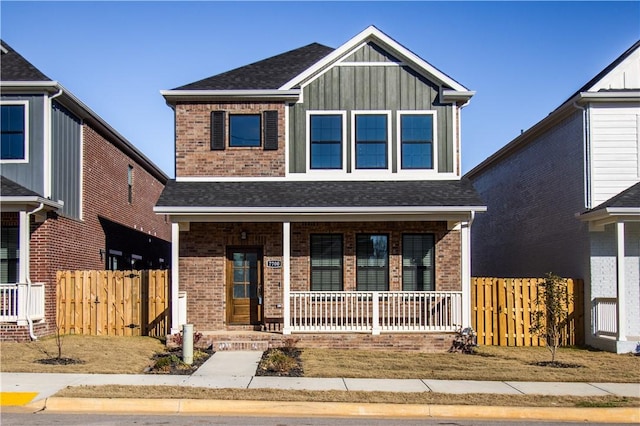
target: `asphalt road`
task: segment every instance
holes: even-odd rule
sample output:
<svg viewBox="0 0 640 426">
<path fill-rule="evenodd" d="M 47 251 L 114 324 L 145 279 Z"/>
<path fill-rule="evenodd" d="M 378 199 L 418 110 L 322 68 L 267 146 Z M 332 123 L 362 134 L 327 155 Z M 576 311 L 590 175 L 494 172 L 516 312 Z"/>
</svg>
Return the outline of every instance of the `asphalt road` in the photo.
<svg viewBox="0 0 640 426">
<path fill-rule="evenodd" d="M 540 422 L 511 420 L 507 421 L 481 421 L 465 419 L 411 419 L 351 418 L 338 418 L 254 417 L 232 417 L 177 415 L 129 415 L 107 414 L 65 414 L 41 412 L 37 413 L 5 413 L 0 413 L 0 423 L 4 426 L 44 426 L 57 425 L 74 426 L 78 425 L 120 426 L 131 425 L 140 426 L 163 425 L 200 426 L 206 425 L 253 426 L 394 426 L 419 426 L 430 425 L 453 426 L 518 425 L 551 426 L 573 424 L 586 424 L 582 422 L 577 423 L 557 422 Z M 587 423 L 591 425 L 613 425 L 610 423 Z"/>
</svg>

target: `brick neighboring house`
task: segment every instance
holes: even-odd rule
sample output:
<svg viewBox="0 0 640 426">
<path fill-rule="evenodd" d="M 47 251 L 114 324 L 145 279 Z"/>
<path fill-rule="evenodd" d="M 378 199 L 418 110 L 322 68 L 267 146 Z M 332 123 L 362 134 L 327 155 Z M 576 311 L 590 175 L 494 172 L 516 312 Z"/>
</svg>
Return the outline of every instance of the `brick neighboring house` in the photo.
<svg viewBox="0 0 640 426">
<path fill-rule="evenodd" d="M 0 340 L 23 340 L 52 334 L 56 329 L 56 271 L 71 269 L 132 269 L 167 268 L 170 264 L 170 226 L 165 217 L 154 214 L 152 209 L 168 179 L 166 175 L 127 140 L 59 83 L 51 80 L 5 43 L 1 42 L 0 64 L 1 152 L 0 167 L 1 173 L 0 204 L 2 225 L 0 259 Z"/>
<path fill-rule="evenodd" d="M 636 43 L 542 120 L 499 150 L 466 174 L 487 205 L 488 211 L 475 222 L 473 232 L 473 276 L 540 277 L 549 272 L 568 277 L 583 279 L 585 284 L 585 340 L 588 345 L 616 352 L 637 351 L 640 341 L 640 160 L 640 41 Z"/>
<path fill-rule="evenodd" d="M 460 180 L 460 112 L 474 94 L 374 27 L 369 27 L 335 50 L 315 43 L 162 93 L 175 113 L 176 180 L 169 180 L 154 211 L 168 215 L 173 225 L 173 332 L 177 332 L 184 321 L 194 324 L 198 331 L 213 336 L 220 331 L 279 330 L 284 336 L 293 333 L 302 338 L 301 345 L 389 347 L 393 345 L 414 349 L 444 349 L 450 346 L 449 334 L 460 324 L 470 325 L 470 268 L 469 229 L 475 213 L 486 210 L 468 181 Z M 186 313 L 179 302 L 186 300 Z"/>
</svg>

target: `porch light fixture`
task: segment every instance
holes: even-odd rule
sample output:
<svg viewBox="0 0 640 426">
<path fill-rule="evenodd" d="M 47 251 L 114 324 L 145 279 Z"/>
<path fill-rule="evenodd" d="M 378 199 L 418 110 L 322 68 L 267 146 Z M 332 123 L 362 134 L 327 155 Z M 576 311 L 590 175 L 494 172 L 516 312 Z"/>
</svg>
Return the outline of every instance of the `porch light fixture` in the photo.
<svg viewBox="0 0 640 426">
<path fill-rule="evenodd" d="M 240 236 L 241 240 L 246 240 L 247 238 L 247 232 L 245 231 L 241 231 Z"/>
</svg>

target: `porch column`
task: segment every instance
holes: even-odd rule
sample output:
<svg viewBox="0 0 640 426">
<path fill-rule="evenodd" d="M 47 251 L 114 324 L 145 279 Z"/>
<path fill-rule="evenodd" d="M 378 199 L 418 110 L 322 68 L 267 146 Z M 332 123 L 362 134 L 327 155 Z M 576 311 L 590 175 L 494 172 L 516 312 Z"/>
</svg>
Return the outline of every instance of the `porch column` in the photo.
<svg viewBox="0 0 640 426">
<path fill-rule="evenodd" d="M 291 334 L 290 307 L 290 262 L 291 258 L 290 235 L 291 235 L 290 228 L 290 222 L 283 222 L 283 260 L 282 264 L 283 284 L 283 322 L 284 320 L 283 329 L 283 334 L 286 335 Z"/>
<path fill-rule="evenodd" d="M 176 334 L 180 332 L 179 315 L 179 242 L 180 228 L 178 223 L 171 223 L 172 237 L 172 250 L 171 273 L 171 334 Z"/>
<path fill-rule="evenodd" d="M 471 270 L 470 265 L 471 261 L 470 242 L 470 231 L 471 221 L 461 223 L 461 276 L 462 298 L 462 327 L 471 327 Z"/>
<path fill-rule="evenodd" d="M 625 281 L 625 226 L 624 222 L 618 222 L 615 224 L 616 228 L 616 237 L 617 251 L 616 255 L 617 285 L 617 341 L 626 341 L 626 307 L 625 292 L 626 288 Z"/>
</svg>

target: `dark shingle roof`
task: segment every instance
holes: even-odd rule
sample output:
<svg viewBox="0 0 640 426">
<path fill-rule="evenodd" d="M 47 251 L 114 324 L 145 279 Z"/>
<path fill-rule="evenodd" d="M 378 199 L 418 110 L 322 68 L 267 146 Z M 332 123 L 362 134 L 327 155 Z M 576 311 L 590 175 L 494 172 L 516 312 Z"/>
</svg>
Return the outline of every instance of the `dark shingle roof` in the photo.
<svg viewBox="0 0 640 426">
<path fill-rule="evenodd" d="M 39 197 L 39 194 L 20 185 L 9 179 L 4 176 L 0 176 L 0 196 L 7 197 L 32 196 Z"/>
<path fill-rule="evenodd" d="M 325 208 L 354 207 L 444 207 L 483 206 L 482 202 L 468 180 L 436 181 L 293 181 L 219 182 L 179 182 L 169 180 L 157 203 L 157 207 L 210 207 L 214 208 L 273 207 L 321 207 Z"/>
<path fill-rule="evenodd" d="M 317 43 L 313 43 L 306 46 L 293 50 L 241 67 L 198 81 L 177 88 L 173 90 L 248 90 L 277 89 L 297 75 L 301 73 L 334 50 L 334 49 Z"/>
<path fill-rule="evenodd" d="M 39 70 L 14 50 L 6 43 L 0 39 L 1 46 L 8 51 L 0 54 L 0 81 L 52 81 L 48 77 Z"/>
<path fill-rule="evenodd" d="M 607 208 L 640 208 L 640 182 L 639 182 L 624 191 L 611 198 L 598 206 L 589 211 L 594 211 Z"/>
</svg>

